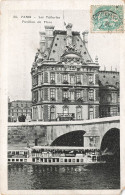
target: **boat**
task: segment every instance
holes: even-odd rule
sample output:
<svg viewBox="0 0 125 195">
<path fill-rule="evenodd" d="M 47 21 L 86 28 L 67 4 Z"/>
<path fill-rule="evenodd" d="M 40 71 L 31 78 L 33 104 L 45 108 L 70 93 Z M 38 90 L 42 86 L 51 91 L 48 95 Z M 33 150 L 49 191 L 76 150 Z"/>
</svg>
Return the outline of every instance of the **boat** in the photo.
<svg viewBox="0 0 125 195">
<path fill-rule="evenodd" d="M 94 164 L 105 163 L 105 161 L 103 161 L 101 157 L 100 150 L 97 148 L 73 147 L 52 146 L 51 146 L 35 146 L 30 148 L 26 148 L 23 150 L 8 150 L 8 163 L 23 163 L 30 164 L 49 165 L 75 165 Z"/>
</svg>

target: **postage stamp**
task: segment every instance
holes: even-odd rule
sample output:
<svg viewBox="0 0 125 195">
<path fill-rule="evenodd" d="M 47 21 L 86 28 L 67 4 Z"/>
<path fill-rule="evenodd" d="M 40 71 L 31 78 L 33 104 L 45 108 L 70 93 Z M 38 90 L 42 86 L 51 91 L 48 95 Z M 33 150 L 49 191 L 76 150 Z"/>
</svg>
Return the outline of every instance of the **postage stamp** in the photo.
<svg viewBox="0 0 125 195">
<path fill-rule="evenodd" d="M 92 5 L 91 8 L 91 12 L 90 10 L 91 16 L 91 32 L 102 32 L 109 33 L 114 32 L 123 33 L 124 31 L 124 10 L 122 5 L 115 5 L 117 6 L 111 5 L 101 5 L 103 6 L 97 5 Z"/>
</svg>

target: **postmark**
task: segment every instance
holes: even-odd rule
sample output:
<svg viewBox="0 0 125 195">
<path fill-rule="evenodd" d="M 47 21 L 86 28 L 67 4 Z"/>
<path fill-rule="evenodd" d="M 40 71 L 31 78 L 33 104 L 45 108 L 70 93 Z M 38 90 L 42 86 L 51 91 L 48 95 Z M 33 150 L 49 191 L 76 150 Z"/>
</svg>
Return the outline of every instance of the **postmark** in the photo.
<svg viewBox="0 0 125 195">
<path fill-rule="evenodd" d="M 111 5 L 101 5 L 103 6 L 97 5 L 92 5 L 91 8 L 91 32 L 105 32 L 109 33 L 114 32 L 123 33 L 124 31 L 124 10 L 122 5 L 115 5 L 117 6 Z"/>
</svg>

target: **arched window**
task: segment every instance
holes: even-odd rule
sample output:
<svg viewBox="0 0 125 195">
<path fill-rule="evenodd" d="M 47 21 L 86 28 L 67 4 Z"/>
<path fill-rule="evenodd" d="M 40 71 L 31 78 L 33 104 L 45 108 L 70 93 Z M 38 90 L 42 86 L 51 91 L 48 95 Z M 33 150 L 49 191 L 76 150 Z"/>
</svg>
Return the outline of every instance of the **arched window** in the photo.
<svg viewBox="0 0 125 195">
<path fill-rule="evenodd" d="M 55 110 L 55 106 L 52 106 L 50 109 L 50 120 L 55 120 L 56 118 Z"/>
<path fill-rule="evenodd" d="M 81 120 L 82 118 L 82 107 L 81 106 L 77 106 L 76 109 L 76 118 L 77 120 Z"/>
<path fill-rule="evenodd" d="M 90 107 L 89 110 L 89 119 L 93 119 L 94 118 L 93 107 Z"/>
</svg>

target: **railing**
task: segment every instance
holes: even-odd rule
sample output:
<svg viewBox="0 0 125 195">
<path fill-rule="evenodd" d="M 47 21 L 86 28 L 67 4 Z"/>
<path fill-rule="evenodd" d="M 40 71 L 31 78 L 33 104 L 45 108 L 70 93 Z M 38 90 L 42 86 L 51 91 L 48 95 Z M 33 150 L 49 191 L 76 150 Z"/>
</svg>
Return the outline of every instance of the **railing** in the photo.
<svg viewBox="0 0 125 195">
<path fill-rule="evenodd" d="M 63 84 L 69 84 L 69 83 L 66 79 L 65 81 L 64 79 Z"/>
<path fill-rule="evenodd" d="M 65 98 L 63 97 L 62 101 L 65 102 L 69 102 L 72 101 L 68 98 Z"/>
<path fill-rule="evenodd" d="M 74 120 L 75 116 L 75 114 L 73 113 L 57 113 L 58 115 L 58 120 L 61 121 L 65 121 Z"/>
<path fill-rule="evenodd" d="M 100 112 L 100 117 L 99 115 L 100 118 L 107 117 L 120 116 L 120 112 Z"/>
<path fill-rule="evenodd" d="M 54 98 L 50 98 L 51 101 L 56 101 L 56 99 Z"/>
<path fill-rule="evenodd" d="M 55 80 L 51 80 L 50 82 L 51 84 L 55 84 Z"/>
</svg>

